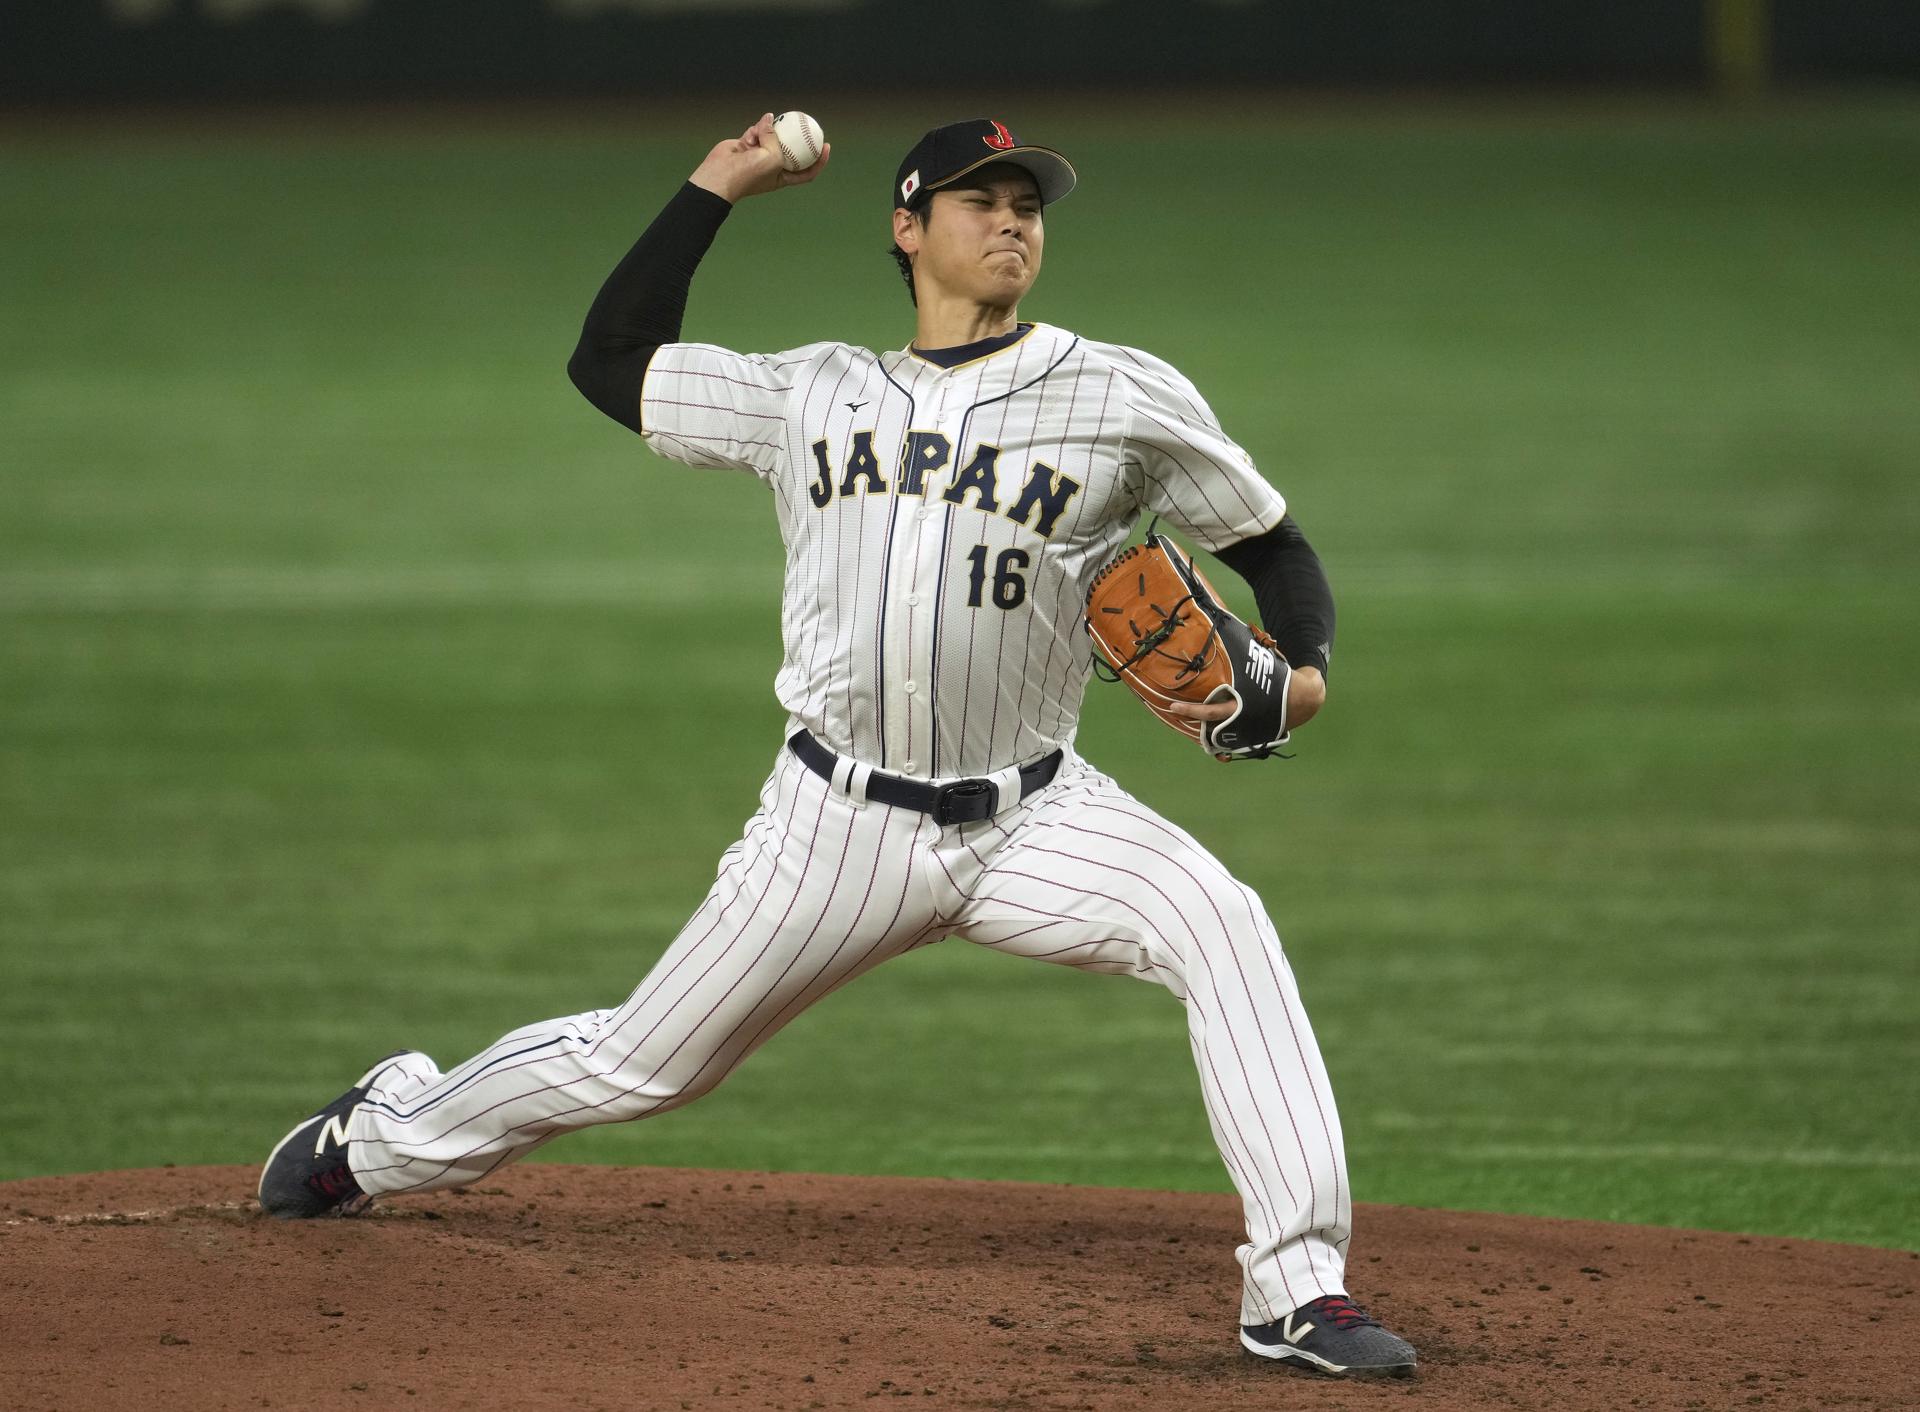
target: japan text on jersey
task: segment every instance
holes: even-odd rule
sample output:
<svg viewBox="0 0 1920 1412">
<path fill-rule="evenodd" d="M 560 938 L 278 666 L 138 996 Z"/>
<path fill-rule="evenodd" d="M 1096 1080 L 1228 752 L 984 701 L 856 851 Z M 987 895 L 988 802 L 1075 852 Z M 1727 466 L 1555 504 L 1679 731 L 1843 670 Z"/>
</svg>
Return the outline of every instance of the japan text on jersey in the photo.
<svg viewBox="0 0 1920 1412">
<path fill-rule="evenodd" d="M 1025 337 L 983 358 L 947 369 L 904 350 L 882 353 L 829 342 L 771 355 L 743 355 L 703 344 L 668 344 L 653 358 L 643 390 L 644 437 L 656 452 L 692 465 L 750 470 L 771 486 L 787 553 L 779 698 L 793 718 L 832 749 L 888 771 L 928 778 L 980 775 L 1041 756 L 1072 739 L 1090 663 L 1080 618 L 1089 582 L 1145 513 L 1161 516 L 1203 548 L 1214 549 L 1274 528 L 1286 504 L 1224 431 L 1191 383 L 1159 359 L 1038 324 Z"/>
</svg>

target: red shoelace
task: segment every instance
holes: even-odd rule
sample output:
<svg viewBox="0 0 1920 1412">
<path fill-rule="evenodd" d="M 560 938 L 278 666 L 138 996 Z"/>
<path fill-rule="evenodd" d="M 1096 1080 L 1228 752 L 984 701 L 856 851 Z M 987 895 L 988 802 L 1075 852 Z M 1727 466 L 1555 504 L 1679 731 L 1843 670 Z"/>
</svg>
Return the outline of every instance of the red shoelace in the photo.
<svg viewBox="0 0 1920 1412">
<path fill-rule="evenodd" d="M 309 1187 L 329 1199 L 358 1194 L 359 1190 L 349 1167 L 343 1164 L 331 1170 L 313 1175 L 308 1180 Z"/>
<path fill-rule="evenodd" d="M 1343 1296 L 1325 1296 L 1310 1303 L 1306 1310 L 1314 1317 L 1330 1321 L 1337 1329 L 1346 1330 L 1364 1326 L 1379 1327 L 1378 1322 Z"/>
</svg>

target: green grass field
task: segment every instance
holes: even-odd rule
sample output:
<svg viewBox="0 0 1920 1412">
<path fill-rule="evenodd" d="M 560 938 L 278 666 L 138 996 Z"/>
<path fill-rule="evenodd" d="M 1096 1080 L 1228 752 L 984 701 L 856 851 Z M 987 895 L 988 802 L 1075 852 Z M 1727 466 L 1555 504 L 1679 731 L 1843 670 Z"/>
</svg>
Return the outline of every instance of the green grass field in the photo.
<svg viewBox="0 0 1920 1412">
<path fill-rule="evenodd" d="M 1329 565 L 1342 609 L 1332 701 L 1289 765 L 1223 769 L 1096 687 L 1081 749 L 1194 831 L 1269 900 L 1328 1052 L 1360 1199 L 1920 1245 L 1920 813 L 1909 755 L 1920 724 L 1920 297 L 1911 275 L 1920 103 L 1889 98 L 1730 113 L 1682 106 L 1282 112 L 1257 141 L 1199 112 L 1116 132 L 1087 108 L 1014 123 L 1074 154 L 1085 185 L 1050 216 L 1047 269 L 1026 314 L 1161 353 L 1191 375 L 1288 498 Z M 562 369 L 597 283 L 708 142 L 751 117 L 711 103 L 659 122 L 319 123 L 0 136 L 0 1178 L 123 1166 L 256 1161 L 290 1121 L 400 1042 L 455 1060 L 517 1024 L 621 999 L 699 898 L 776 751 L 778 537 L 755 482 L 668 466 L 577 398 Z M 951 943 L 893 963 L 804 1016 L 708 1100 L 652 1123 L 580 1133 L 542 1153 L 555 1160 L 954 1175 L 1223 1190 L 1175 1003 L 1151 986 L 1027 966 Z M 688 336 L 764 350 L 831 336 L 888 347 L 911 335 L 878 200 L 899 148 L 944 112 L 844 120 L 820 103 L 837 155 L 821 185 L 743 207 L 695 283 Z"/>
</svg>

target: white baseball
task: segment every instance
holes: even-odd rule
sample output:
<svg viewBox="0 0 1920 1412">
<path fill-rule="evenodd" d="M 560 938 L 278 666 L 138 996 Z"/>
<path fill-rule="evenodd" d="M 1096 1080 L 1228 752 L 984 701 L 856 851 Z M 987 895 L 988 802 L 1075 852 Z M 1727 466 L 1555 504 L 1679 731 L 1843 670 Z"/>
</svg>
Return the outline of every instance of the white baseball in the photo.
<svg viewBox="0 0 1920 1412">
<path fill-rule="evenodd" d="M 821 157 L 824 147 L 824 134 L 816 120 L 804 112 L 790 111 L 777 114 L 774 120 L 774 134 L 779 145 L 783 167 L 788 171 L 802 171 L 814 165 Z"/>
</svg>

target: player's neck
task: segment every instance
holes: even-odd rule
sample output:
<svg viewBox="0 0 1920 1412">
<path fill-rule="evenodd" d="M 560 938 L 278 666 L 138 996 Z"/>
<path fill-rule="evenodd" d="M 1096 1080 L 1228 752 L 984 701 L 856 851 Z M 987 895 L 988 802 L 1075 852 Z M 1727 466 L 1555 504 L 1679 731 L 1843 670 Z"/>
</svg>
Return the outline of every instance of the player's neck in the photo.
<svg viewBox="0 0 1920 1412">
<path fill-rule="evenodd" d="M 971 300 L 930 297 L 922 300 L 918 307 L 917 329 L 913 344 L 919 349 L 937 349 L 958 347 L 1013 332 L 1017 325 L 1017 306 L 1002 307 L 983 305 Z"/>
</svg>

